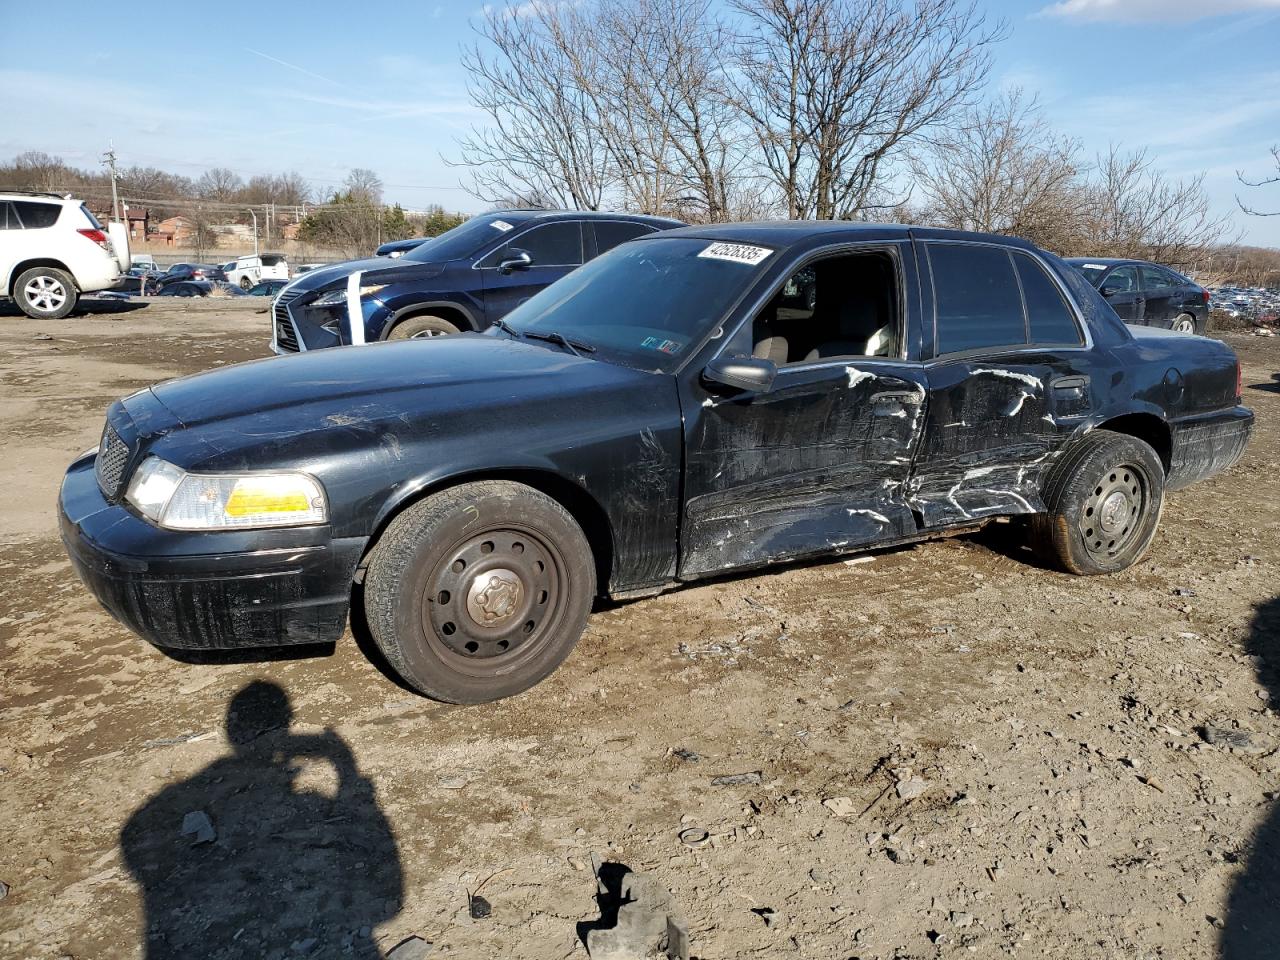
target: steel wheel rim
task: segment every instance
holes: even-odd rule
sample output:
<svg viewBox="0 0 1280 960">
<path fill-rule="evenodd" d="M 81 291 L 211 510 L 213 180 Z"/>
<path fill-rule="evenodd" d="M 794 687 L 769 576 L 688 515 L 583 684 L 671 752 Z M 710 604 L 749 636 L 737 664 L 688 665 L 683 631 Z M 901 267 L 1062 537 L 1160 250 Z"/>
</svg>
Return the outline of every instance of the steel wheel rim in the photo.
<svg viewBox="0 0 1280 960">
<path fill-rule="evenodd" d="M 1173 326 L 1174 332 L 1189 333 L 1194 332 L 1195 327 L 1194 320 L 1188 319 L 1178 319 Z"/>
<path fill-rule="evenodd" d="M 1089 554 L 1100 560 L 1111 560 L 1128 547 L 1138 535 L 1149 503 L 1149 485 L 1145 472 L 1135 464 L 1125 463 L 1114 467 L 1101 477 L 1086 499 L 1078 526 L 1079 532 Z"/>
<path fill-rule="evenodd" d="M 51 312 L 57 310 L 66 302 L 67 294 L 64 285 L 53 277 L 43 276 L 38 276 L 29 281 L 24 288 L 24 294 L 29 304 L 41 310 Z"/>
<path fill-rule="evenodd" d="M 414 334 L 410 338 L 412 339 L 431 338 L 448 335 L 444 331 L 433 329 L 427 329 Z"/>
<path fill-rule="evenodd" d="M 559 626 L 567 577 L 564 561 L 557 548 L 532 529 L 518 525 L 505 525 L 474 533 L 458 540 L 433 568 L 420 601 L 421 625 L 428 646 L 454 669 L 474 677 L 488 678 L 515 669 L 542 651 Z"/>
</svg>

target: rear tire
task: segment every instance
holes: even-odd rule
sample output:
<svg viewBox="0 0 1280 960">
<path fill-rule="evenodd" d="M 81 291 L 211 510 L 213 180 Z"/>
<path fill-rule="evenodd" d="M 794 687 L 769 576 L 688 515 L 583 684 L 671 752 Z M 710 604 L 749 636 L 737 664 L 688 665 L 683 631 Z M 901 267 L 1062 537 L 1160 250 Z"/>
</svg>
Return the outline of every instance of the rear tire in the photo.
<svg viewBox="0 0 1280 960">
<path fill-rule="evenodd" d="M 408 508 L 392 521 L 373 549 L 364 584 L 364 609 L 371 636 L 391 667 L 413 688 L 433 699 L 464 704 L 489 702 L 525 691 L 552 673 L 569 654 L 583 633 L 595 592 L 595 567 L 589 543 L 572 516 L 557 501 L 525 485 L 506 481 L 479 481 L 444 490 Z"/>
<path fill-rule="evenodd" d="M 252 288 L 253 284 L 249 277 L 243 276 L 239 282 L 240 288 L 246 292 Z"/>
<path fill-rule="evenodd" d="M 61 319 L 70 314 L 78 301 L 79 293 L 72 277 L 65 271 L 51 267 L 36 267 L 23 272 L 16 280 L 13 287 L 13 298 L 24 314 L 33 319 Z"/>
<path fill-rule="evenodd" d="M 444 318 L 433 315 L 421 315 L 402 320 L 393 327 L 386 339 L 395 340 L 425 338 L 455 334 L 461 332 L 459 327 Z"/>
<path fill-rule="evenodd" d="M 1204 334 L 1204 323 L 1190 313 L 1183 313 L 1163 324 L 1168 328 L 1176 332 L 1190 334 Z"/>
<path fill-rule="evenodd" d="M 1094 575 L 1120 572 L 1138 561 L 1149 548 L 1158 527 L 1163 502 L 1164 470 L 1158 455 L 1148 444 L 1131 436 L 1098 429 L 1067 449 L 1050 471 L 1042 495 L 1048 511 L 1031 517 L 1031 543 L 1042 558 L 1065 571 L 1079 575 Z"/>
</svg>

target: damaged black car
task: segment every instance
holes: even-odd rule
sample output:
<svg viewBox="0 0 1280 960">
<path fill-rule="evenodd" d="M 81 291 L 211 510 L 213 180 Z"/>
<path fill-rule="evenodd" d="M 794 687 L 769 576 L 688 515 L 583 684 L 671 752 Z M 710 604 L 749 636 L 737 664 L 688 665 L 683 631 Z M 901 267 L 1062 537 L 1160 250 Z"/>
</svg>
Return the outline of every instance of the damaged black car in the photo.
<svg viewBox="0 0 1280 960">
<path fill-rule="evenodd" d="M 727 572 L 911 541 L 1021 515 L 1034 548 L 1056 566 L 1076 574 L 1106 574 L 1130 567 L 1154 540 L 1165 494 L 1231 467 L 1247 445 L 1254 416 L 1241 404 L 1238 360 L 1221 341 L 1155 329 L 1129 329 L 1076 270 L 1031 245 L 1012 239 L 937 230 L 842 223 L 745 224 L 675 229 L 617 247 L 539 293 L 484 333 L 302 354 L 238 365 L 144 389 L 110 407 L 100 447 L 71 464 L 60 493 L 62 535 L 78 574 L 114 616 L 157 647 L 183 649 L 333 643 L 353 615 L 406 683 L 437 699 L 473 704 L 519 693 L 553 672 L 578 641 L 597 595 L 629 599 Z"/>
</svg>

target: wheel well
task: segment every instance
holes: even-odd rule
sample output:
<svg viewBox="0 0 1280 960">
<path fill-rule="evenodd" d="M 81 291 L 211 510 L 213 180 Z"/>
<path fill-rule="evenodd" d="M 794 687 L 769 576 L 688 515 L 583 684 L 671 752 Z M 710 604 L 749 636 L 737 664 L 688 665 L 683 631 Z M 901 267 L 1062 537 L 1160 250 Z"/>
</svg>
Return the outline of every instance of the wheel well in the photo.
<svg viewBox="0 0 1280 960">
<path fill-rule="evenodd" d="M 460 309 L 444 305 L 435 305 L 411 310 L 400 316 L 395 317 L 393 322 L 388 326 L 383 334 L 383 340 L 390 334 L 391 330 L 402 322 L 416 317 L 427 316 L 437 316 L 452 323 L 462 331 L 470 331 L 476 328 L 466 313 Z"/>
<path fill-rule="evenodd" d="M 591 548 L 596 568 L 598 594 L 607 594 L 613 560 L 613 542 L 611 525 L 603 509 L 589 493 L 575 483 L 550 472 L 528 469 L 503 469 L 452 476 L 417 492 L 403 501 L 380 522 L 370 539 L 360 566 L 366 563 L 369 555 L 389 524 L 407 508 L 436 493 L 465 483 L 484 480 L 504 480 L 524 484 L 554 499 L 570 513 L 583 531 Z"/>
<path fill-rule="evenodd" d="M 5 295 L 11 295 L 14 284 L 17 278 L 25 271 L 35 267 L 44 266 L 55 268 L 64 271 L 71 277 L 73 284 L 77 283 L 71 271 L 61 262 L 51 258 L 32 258 L 16 265 L 7 278 L 4 289 Z"/>
<path fill-rule="evenodd" d="M 1099 429 L 1104 429 L 1128 435 L 1145 442 L 1155 450 L 1167 474 L 1171 466 L 1172 446 L 1171 433 L 1167 423 L 1154 414 L 1136 413 L 1116 417 L 1098 425 Z"/>
</svg>

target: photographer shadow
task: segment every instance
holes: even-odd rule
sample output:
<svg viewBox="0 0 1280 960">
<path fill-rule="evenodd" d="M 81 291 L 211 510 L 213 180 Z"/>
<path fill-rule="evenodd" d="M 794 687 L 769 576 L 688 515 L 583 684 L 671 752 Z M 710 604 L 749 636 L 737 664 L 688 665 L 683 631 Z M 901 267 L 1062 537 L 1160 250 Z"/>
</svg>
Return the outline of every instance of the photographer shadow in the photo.
<svg viewBox="0 0 1280 960">
<path fill-rule="evenodd" d="M 400 857 L 389 824 L 378 804 L 373 784 L 360 773 L 350 748 L 334 731 L 299 735 L 289 731 L 294 717 L 287 693 L 275 684 L 255 680 L 238 692 L 229 704 L 226 730 L 233 751 L 186 780 L 165 787 L 131 815 L 120 836 L 124 860 L 143 893 L 143 956 L 149 960 L 287 956 L 381 958 L 372 930 L 399 914 L 404 897 Z"/>
<path fill-rule="evenodd" d="M 1223 960 L 1271 960 L 1280 955 L 1280 807 L 1273 799 L 1265 819 L 1251 839 L 1245 868 L 1236 881 L 1229 895 L 1226 916 L 1220 944 Z M 1268 691 L 1272 705 L 1280 704 L 1280 597 L 1276 597 L 1257 607 L 1246 646 L 1246 653 L 1259 658 L 1258 680 Z"/>
</svg>

